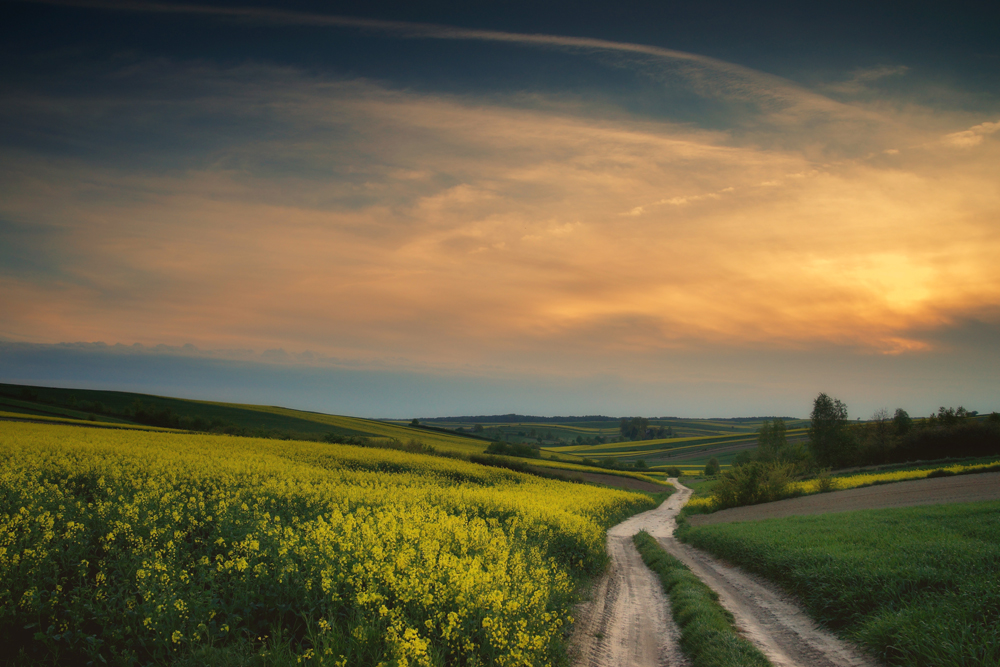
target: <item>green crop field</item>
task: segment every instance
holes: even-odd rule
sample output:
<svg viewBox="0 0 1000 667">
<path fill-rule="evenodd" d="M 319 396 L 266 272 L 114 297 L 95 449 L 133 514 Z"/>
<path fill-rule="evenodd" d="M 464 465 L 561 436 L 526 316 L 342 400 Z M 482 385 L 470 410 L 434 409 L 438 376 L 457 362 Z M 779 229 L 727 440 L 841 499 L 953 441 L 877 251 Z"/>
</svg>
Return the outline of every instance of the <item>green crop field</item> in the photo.
<svg viewBox="0 0 1000 667">
<path fill-rule="evenodd" d="M 598 460 L 610 457 L 628 463 L 643 460 L 649 466 L 658 469 L 668 466 L 687 468 L 703 467 L 710 458 L 717 458 L 724 466 L 729 464 L 740 451 L 757 447 L 757 435 L 743 433 L 702 436 L 694 436 L 638 441 L 613 442 L 596 445 L 567 444 L 562 446 L 548 445 L 544 449 L 562 456 L 573 456 Z M 806 437 L 806 428 L 797 428 L 788 430 L 787 435 L 790 442 L 803 441 Z"/>
<path fill-rule="evenodd" d="M 15 399 L 8 396 L 0 395 L 0 410 L 10 414 L 22 414 L 26 415 L 106 422 L 111 423 L 128 423 L 127 420 L 87 412 L 57 405 L 41 404 L 35 402 Z"/>
<path fill-rule="evenodd" d="M 889 665 L 960 667 L 1000 665 L 1000 502 L 977 503 L 854 512 L 694 527 L 685 524 L 676 533 L 683 540 L 774 581 L 802 601 L 813 618 L 862 646 Z"/>
</svg>

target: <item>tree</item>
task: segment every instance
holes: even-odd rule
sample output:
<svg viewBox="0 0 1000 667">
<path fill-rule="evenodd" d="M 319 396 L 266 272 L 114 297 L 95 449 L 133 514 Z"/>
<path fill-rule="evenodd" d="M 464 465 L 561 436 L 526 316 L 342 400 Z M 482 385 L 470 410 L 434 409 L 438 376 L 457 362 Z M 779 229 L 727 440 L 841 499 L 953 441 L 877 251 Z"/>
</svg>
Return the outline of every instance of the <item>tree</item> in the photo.
<svg viewBox="0 0 1000 667">
<path fill-rule="evenodd" d="M 632 440 L 636 440 L 645 439 L 646 434 L 649 424 L 648 419 L 640 417 L 634 417 L 632 418 L 621 418 L 619 427 L 622 437 Z"/>
<path fill-rule="evenodd" d="M 810 449 L 816 463 L 822 467 L 832 467 L 848 461 L 850 455 L 850 439 L 847 427 L 847 406 L 838 399 L 834 399 L 821 392 L 815 400 L 809 429 Z"/>
<path fill-rule="evenodd" d="M 416 427 L 420 426 L 420 422 L 417 418 L 413 418 L 410 424 L 411 426 Z"/>
<path fill-rule="evenodd" d="M 707 477 L 715 476 L 720 473 L 721 467 L 717 458 L 711 457 L 707 463 L 704 470 L 704 475 Z"/>
<path fill-rule="evenodd" d="M 772 422 L 765 419 L 758 433 L 758 445 L 757 460 L 765 462 L 775 462 L 782 459 L 784 452 L 787 447 L 786 430 L 785 422 L 781 419 L 776 419 Z"/>
<path fill-rule="evenodd" d="M 473 432 L 476 433 L 481 433 L 484 431 L 484 427 L 480 424 L 475 424 L 473 427 Z"/>
<path fill-rule="evenodd" d="M 883 463 L 887 461 L 888 452 L 890 448 L 890 441 L 892 429 L 892 422 L 886 408 L 880 408 L 871 416 L 867 431 L 867 444 L 870 449 L 866 458 L 875 463 Z"/>
<path fill-rule="evenodd" d="M 892 421 L 894 434 L 897 436 L 902 436 L 907 434 L 912 428 L 912 420 L 906 411 L 901 408 L 896 408 Z"/>
</svg>

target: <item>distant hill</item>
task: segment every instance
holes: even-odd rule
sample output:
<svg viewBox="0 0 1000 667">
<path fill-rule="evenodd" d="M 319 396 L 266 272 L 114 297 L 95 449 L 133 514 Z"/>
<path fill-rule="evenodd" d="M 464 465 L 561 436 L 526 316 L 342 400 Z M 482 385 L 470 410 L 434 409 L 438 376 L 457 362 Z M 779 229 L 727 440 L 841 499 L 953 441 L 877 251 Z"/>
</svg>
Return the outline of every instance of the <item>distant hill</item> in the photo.
<svg viewBox="0 0 1000 667">
<path fill-rule="evenodd" d="M 437 428 L 426 428 L 353 417 L 340 416 L 273 406 L 262 406 L 191 400 L 128 392 L 44 387 L 0 383 L 0 412 L 22 415 L 26 418 L 34 416 L 124 424 L 134 424 L 250 436 L 306 440 L 319 440 L 329 436 L 391 438 L 403 441 L 417 439 L 438 449 L 466 453 L 482 452 L 488 444 L 483 437 L 467 436 Z"/>
<path fill-rule="evenodd" d="M 620 417 L 598 416 L 545 417 L 515 414 L 514 413 L 502 415 L 446 417 L 421 418 L 419 422 L 464 423 L 468 424 L 487 423 L 554 423 L 590 422 L 597 421 L 618 421 Z"/>
</svg>

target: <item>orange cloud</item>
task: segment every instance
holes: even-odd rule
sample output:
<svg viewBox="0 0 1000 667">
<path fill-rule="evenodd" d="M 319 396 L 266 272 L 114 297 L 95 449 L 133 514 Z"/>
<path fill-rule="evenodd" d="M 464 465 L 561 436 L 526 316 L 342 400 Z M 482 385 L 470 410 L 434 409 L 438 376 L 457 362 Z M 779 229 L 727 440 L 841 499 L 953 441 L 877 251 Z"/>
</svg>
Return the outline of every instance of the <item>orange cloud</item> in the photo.
<svg viewBox="0 0 1000 667">
<path fill-rule="evenodd" d="M 967 139 L 934 142 L 926 125 L 863 107 L 857 113 L 870 124 L 863 158 L 818 156 L 815 143 L 836 143 L 845 130 L 839 121 L 816 127 L 801 146 L 764 128 L 742 136 L 608 115 L 598 118 L 553 104 L 541 109 L 387 91 L 366 83 L 323 84 L 291 82 L 284 90 L 288 128 L 309 127 L 312 140 L 249 137 L 228 147 L 230 159 L 179 172 L 136 171 L 7 153 L 0 215 L 22 226 L 45 227 L 50 266 L 34 276 L 0 274 L 3 336 L 32 341 L 97 340 L 304 351 L 365 360 L 400 358 L 449 367 L 470 363 L 563 364 L 572 356 L 599 365 L 624 354 L 641 360 L 668 351 L 717 345 L 801 349 L 832 344 L 856 346 L 876 353 L 907 354 L 930 347 L 907 332 L 939 326 L 1000 299 L 996 222 L 1000 209 L 1000 146 L 985 123 L 947 137 L 975 136 L 977 151 L 947 150 Z M 264 165 L 284 161 L 296 166 L 274 174 Z M 242 91 L 242 101 L 265 93 L 255 88 Z"/>
</svg>

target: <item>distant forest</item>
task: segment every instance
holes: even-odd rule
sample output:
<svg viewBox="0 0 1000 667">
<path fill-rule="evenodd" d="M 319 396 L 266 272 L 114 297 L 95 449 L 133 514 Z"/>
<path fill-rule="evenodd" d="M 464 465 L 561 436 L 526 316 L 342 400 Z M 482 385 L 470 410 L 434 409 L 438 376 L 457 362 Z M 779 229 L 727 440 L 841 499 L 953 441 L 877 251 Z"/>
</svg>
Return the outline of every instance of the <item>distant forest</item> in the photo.
<svg viewBox="0 0 1000 667">
<path fill-rule="evenodd" d="M 429 418 L 419 418 L 420 423 L 433 422 L 462 423 L 517 423 L 522 422 L 555 423 L 602 421 L 618 421 L 618 417 L 613 417 L 598 415 L 566 417 L 546 417 L 512 414 L 504 415 L 491 415 Z"/>
<path fill-rule="evenodd" d="M 621 417 L 614 417 L 602 415 L 544 417 L 540 416 L 515 414 L 507 414 L 503 415 L 491 415 L 469 416 L 419 418 L 420 423 L 440 422 L 451 423 L 488 423 L 492 424 L 529 422 L 536 423 L 563 423 L 605 421 L 620 421 Z M 757 416 L 753 417 L 719 418 L 708 418 L 703 421 L 751 422 L 755 421 L 781 419 L 788 421 L 798 419 L 794 417 Z M 671 416 L 651 417 L 650 419 L 668 420 L 680 418 Z"/>
</svg>

